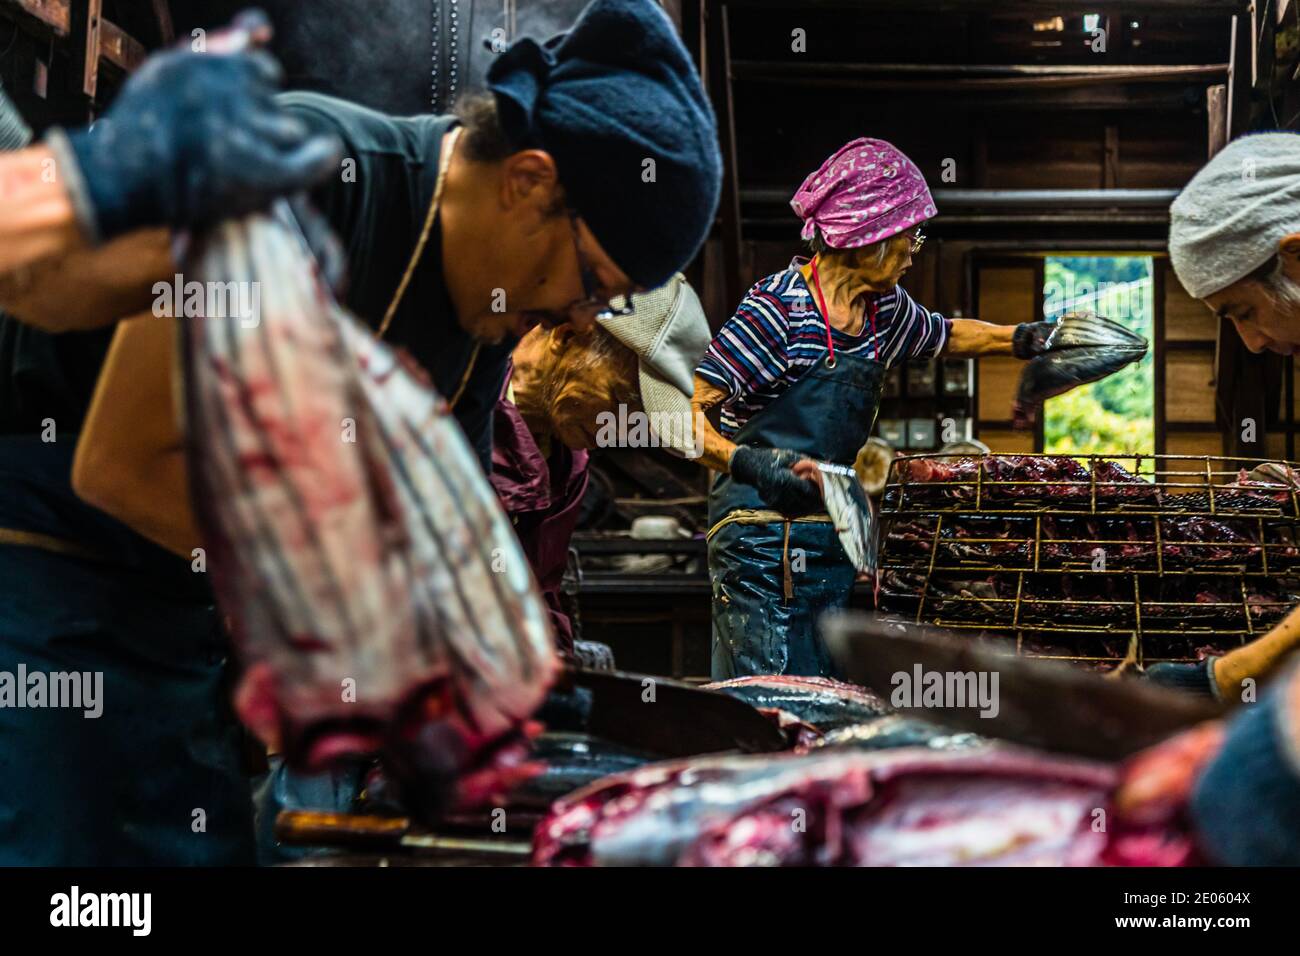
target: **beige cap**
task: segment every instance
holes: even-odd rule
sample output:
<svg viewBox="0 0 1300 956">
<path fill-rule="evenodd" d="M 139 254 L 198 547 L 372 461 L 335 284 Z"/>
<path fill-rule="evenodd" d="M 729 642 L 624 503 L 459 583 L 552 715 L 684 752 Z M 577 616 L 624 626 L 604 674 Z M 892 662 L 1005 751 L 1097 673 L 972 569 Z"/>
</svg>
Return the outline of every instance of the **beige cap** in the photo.
<svg viewBox="0 0 1300 956">
<path fill-rule="evenodd" d="M 644 408 L 659 446 L 674 449 L 688 457 L 698 457 L 702 452 L 702 435 L 695 426 L 691 405 L 694 371 L 711 341 L 711 332 L 698 296 L 680 272 L 660 289 L 632 296 L 633 314 L 600 320 L 600 324 L 621 343 L 637 354 L 639 361 L 639 388 Z"/>
</svg>

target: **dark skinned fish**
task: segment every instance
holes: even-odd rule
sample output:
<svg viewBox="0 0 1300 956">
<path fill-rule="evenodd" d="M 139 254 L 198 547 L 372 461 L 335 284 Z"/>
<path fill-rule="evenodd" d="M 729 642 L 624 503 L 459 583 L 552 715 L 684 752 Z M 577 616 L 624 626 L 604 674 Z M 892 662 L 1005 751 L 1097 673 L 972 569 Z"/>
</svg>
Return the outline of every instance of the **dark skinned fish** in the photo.
<svg viewBox="0 0 1300 956">
<path fill-rule="evenodd" d="M 832 731 L 810 745 L 807 749 L 814 750 L 829 747 L 847 747 L 862 750 L 885 750 L 906 747 L 923 747 L 935 750 L 953 750 L 977 747 L 984 743 L 984 739 L 973 733 L 952 733 L 925 721 L 899 714 L 893 714 L 866 723 L 853 725 Z"/>
<path fill-rule="evenodd" d="M 723 692 L 742 700 L 759 709 L 783 711 L 825 733 L 838 728 L 865 722 L 888 713 L 890 709 L 886 702 L 866 688 L 827 678 L 772 675 L 742 677 L 706 685 L 702 689 Z"/>
<path fill-rule="evenodd" d="M 531 742 L 530 762 L 542 765 L 540 772 L 510 792 L 506 803 L 512 807 L 545 811 L 557 800 L 606 776 L 630 771 L 662 758 L 648 752 L 626 747 L 588 734 L 563 732 L 546 732 Z"/>
<path fill-rule="evenodd" d="M 1148 341 L 1122 325 L 1091 313 L 1070 313 L 1061 317 L 1047 340 L 1048 351 L 1030 360 L 1024 367 L 1012 411 L 1016 428 L 1032 427 L 1042 403 L 1077 386 L 1102 379 L 1143 358 L 1148 350 Z"/>
</svg>

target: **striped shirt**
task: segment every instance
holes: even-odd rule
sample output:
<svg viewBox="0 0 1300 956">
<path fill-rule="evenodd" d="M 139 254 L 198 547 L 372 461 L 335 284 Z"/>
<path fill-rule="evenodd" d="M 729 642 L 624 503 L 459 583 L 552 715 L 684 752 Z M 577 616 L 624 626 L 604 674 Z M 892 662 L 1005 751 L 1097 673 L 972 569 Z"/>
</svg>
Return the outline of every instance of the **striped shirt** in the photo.
<svg viewBox="0 0 1300 956">
<path fill-rule="evenodd" d="M 727 393 L 721 408 L 722 433 L 731 439 L 747 421 L 783 393 L 827 354 L 826 326 L 809 288 L 798 270 L 805 260 L 795 259 L 786 270 L 763 279 L 751 288 L 733 316 L 718 332 L 697 369 L 698 375 Z M 857 336 L 832 329 L 835 352 L 875 358 L 888 368 L 911 359 L 933 358 L 945 347 L 951 326 L 950 320 L 916 303 L 900 286 L 876 297 L 877 312 L 874 337 L 867 321 Z"/>
</svg>

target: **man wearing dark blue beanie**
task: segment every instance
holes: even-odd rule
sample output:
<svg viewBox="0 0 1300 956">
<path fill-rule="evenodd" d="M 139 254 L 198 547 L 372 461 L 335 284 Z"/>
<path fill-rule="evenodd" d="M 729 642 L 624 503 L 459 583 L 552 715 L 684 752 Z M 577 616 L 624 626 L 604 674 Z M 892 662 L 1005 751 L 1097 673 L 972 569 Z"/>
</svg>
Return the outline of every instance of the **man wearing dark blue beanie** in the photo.
<svg viewBox="0 0 1300 956">
<path fill-rule="evenodd" d="M 275 103 L 280 115 L 267 115 L 269 98 L 258 92 L 276 76 L 265 55 L 172 52 L 156 59 L 124 88 L 101 125 L 108 132 L 54 132 L 46 145 L 59 163 L 84 240 L 100 242 L 149 227 L 195 228 L 226 215 L 244 214 L 295 186 L 257 179 L 258 149 L 274 145 L 312 169 L 315 202 L 343 241 L 348 261 L 345 304 L 388 340 L 406 349 L 429 371 L 486 463 L 490 460 L 491 418 L 515 341 L 536 324 L 589 326 L 598 318 L 631 311 L 609 304 L 629 293 L 659 287 L 694 258 L 711 227 L 720 192 L 721 168 L 714 117 L 691 60 L 668 17 L 654 0 L 593 0 L 567 33 L 544 43 L 524 37 L 502 52 L 488 72 L 487 90 L 460 102 L 455 116 L 392 117 L 343 100 L 310 93 L 283 93 Z M 219 94 L 234 81 L 256 87 L 240 98 Z M 335 144 L 341 164 L 332 171 L 329 144 Z"/>
<path fill-rule="evenodd" d="M 280 100 L 315 131 L 338 136 L 355 164 L 354 181 L 327 181 L 314 196 L 344 241 L 350 264 L 347 304 L 428 368 L 487 465 L 491 454 L 491 419 L 514 344 L 533 326 L 570 323 L 584 328 L 611 314 L 609 300 L 662 285 L 694 258 L 712 225 L 720 193 L 721 167 L 714 116 L 690 58 L 665 12 L 652 0 L 594 0 L 566 33 L 545 42 L 523 37 L 504 51 L 488 71 L 487 90 L 460 101 L 455 117 L 391 118 L 339 100 L 306 93 L 287 94 Z"/>
<path fill-rule="evenodd" d="M 657 288 L 693 257 L 712 222 L 719 198 L 721 164 L 713 115 L 686 53 L 661 9 L 643 0 L 610 0 L 591 4 L 570 33 L 544 46 L 526 38 L 513 45 L 489 68 L 488 84 L 496 97 L 503 131 L 516 145 L 544 150 L 553 156 L 570 203 L 616 263 L 642 288 Z"/>
</svg>

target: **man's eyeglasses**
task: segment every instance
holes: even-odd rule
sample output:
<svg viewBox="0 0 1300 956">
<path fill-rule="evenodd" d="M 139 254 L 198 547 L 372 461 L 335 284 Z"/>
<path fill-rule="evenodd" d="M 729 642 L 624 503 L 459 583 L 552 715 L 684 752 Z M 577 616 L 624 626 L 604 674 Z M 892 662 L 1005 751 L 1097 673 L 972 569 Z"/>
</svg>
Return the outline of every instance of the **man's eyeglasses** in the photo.
<svg viewBox="0 0 1300 956">
<path fill-rule="evenodd" d="M 594 317 L 598 320 L 631 315 L 635 313 L 635 309 L 629 296 L 617 296 L 612 298 L 622 301 L 621 307 L 613 305 L 610 298 L 599 294 L 601 290 L 600 281 L 594 269 L 590 267 L 582 253 L 580 245 L 580 235 L 577 224 L 578 215 L 571 211 L 569 217 L 574 242 L 575 254 L 579 267 L 584 299 L 571 306 L 571 310 L 594 310 Z"/>
<path fill-rule="evenodd" d="M 926 237 L 918 227 L 914 232 L 911 238 L 910 252 L 913 256 L 918 253 L 925 242 Z"/>
</svg>

